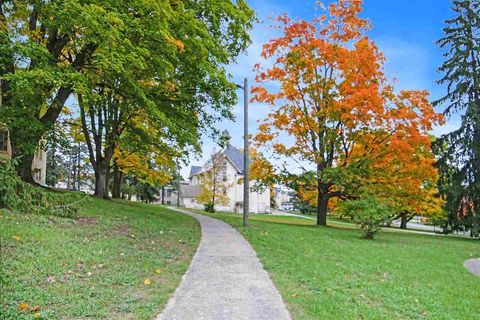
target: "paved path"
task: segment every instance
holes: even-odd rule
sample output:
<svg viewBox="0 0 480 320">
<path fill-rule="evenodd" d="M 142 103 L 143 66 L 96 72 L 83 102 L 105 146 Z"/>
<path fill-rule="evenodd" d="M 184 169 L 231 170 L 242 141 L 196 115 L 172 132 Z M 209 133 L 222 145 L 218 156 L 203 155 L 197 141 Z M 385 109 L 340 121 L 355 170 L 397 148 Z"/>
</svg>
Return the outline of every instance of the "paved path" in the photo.
<svg viewBox="0 0 480 320">
<path fill-rule="evenodd" d="M 240 234 L 227 224 L 219 220 L 181 210 L 176 210 L 194 217 L 200 222 L 202 230 L 202 237 L 198 250 L 194 256 L 189 269 L 184 276 L 180 285 L 157 320 L 251 320 L 273 319 L 278 320 L 291 320 L 290 316 L 280 295 L 250 245 Z"/>
<path fill-rule="evenodd" d="M 480 277 L 480 258 L 478 259 L 471 259 L 467 260 L 464 262 L 464 266 L 473 274 Z"/>
</svg>

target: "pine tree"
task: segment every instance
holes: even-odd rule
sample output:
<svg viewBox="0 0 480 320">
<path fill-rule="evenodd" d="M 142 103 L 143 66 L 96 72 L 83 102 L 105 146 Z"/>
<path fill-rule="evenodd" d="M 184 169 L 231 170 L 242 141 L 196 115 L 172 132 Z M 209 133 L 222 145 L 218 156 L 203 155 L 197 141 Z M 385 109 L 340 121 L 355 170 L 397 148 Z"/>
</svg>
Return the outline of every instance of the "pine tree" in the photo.
<svg viewBox="0 0 480 320">
<path fill-rule="evenodd" d="M 446 197 L 447 203 L 448 219 L 445 223 L 448 231 L 469 231 L 472 236 L 480 237 L 480 0 L 455 0 L 453 4 L 453 10 L 456 14 L 455 18 L 446 21 L 445 36 L 437 42 L 444 51 L 446 60 L 439 70 L 445 75 L 438 83 L 447 85 L 448 93 L 434 104 L 438 106 L 445 106 L 445 114 L 450 115 L 456 112 L 463 113 L 461 120 L 461 128 L 443 136 L 435 143 L 435 149 L 439 157 L 438 166 L 442 176 L 440 180 L 440 189 Z"/>
</svg>

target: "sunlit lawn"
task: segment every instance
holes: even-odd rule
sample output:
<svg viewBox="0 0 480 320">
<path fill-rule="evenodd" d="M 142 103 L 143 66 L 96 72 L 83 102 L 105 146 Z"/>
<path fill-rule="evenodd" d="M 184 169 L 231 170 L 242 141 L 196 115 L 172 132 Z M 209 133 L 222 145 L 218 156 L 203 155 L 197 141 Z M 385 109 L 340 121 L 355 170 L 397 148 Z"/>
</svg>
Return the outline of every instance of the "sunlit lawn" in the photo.
<svg viewBox="0 0 480 320">
<path fill-rule="evenodd" d="M 15 214 L 0 210 L 0 232 L 2 243 L 2 283 L 0 319 L 31 319 L 39 316 L 43 319 L 152 319 L 162 308 L 179 283 L 182 276 L 188 267 L 200 237 L 199 225 L 195 219 L 159 207 L 133 203 L 96 200 L 86 204 L 77 219 L 69 219 L 39 216 L 31 214 Z"/>
<path fill-rule="evenodd" d="M 280 291 L 295 319 L 456 319 L 461 320 L 480 319 L 480 278 L 472 275 L 463 266 L 464 260 L 474 257 L 480 257 L 480 242 L 476 240 L 396 232 L 381 233 L 375 240 L 360 240 L 358 231 L 352 230 L 347 226 L 329 227 L 315 227 L 312 220 L 262 215 L 251 217 L 251 226 L 247 229 L 241 228 L 241 216 L 232 214 L 213 214 L 237 228 L 254 247 L 265 268 Z"/>
</svg>

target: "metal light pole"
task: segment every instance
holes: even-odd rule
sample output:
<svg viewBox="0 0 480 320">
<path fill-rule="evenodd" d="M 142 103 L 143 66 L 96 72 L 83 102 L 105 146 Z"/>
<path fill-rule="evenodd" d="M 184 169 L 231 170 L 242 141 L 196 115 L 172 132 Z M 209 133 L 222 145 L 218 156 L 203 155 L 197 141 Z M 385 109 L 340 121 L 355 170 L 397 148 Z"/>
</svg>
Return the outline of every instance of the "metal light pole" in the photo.
<svg viewBox="0 0 480 320">
<path fill-rule="evenodd" d="M 245 77 L 243 86 L 239 86 L 239 88 L 243 89 L 244 93 L 244 177 L 243 212 L 243 226 L 248 228 L 249 223 L 248 219 L 249 207 L 249 145 L 248 122 L 248 79 Z"/>
<path fill-rule="evenodd" d="M 181 194 L 180 196 L 181 189 L 180 176 L 180 166 L 178 162 L 177 164 L 177 208 L 180 208 L 180 200 Z"/>
</svg>

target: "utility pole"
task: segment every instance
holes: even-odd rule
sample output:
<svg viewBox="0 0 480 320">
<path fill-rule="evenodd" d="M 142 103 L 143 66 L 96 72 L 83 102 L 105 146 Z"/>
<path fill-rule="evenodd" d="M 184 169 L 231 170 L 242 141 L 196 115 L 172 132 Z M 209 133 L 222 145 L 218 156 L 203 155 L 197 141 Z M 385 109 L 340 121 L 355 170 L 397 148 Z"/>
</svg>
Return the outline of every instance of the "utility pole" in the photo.
<svg viewBox="0 0 480 320">
<path fill-rule="evenodd" d="M 249 207 L 249 190 L 250 192 L 249 183 L 249 145 L 248 122 L 248 90 L 249 92 L 248 84 L 248 80 L 249 79 L 245 78 L 243 87 L 239 86 L 244 90 L 244 184 L 243 207 L 243 226 L 248 228 L 249 223 L 248 219 Z"/>
<path fill-rule="evenodd" d="M 177 208 L 180 208 L 180 194 L 181 190 L 180 177 L 180 166 L 177 162 Z"/>
</svg>

